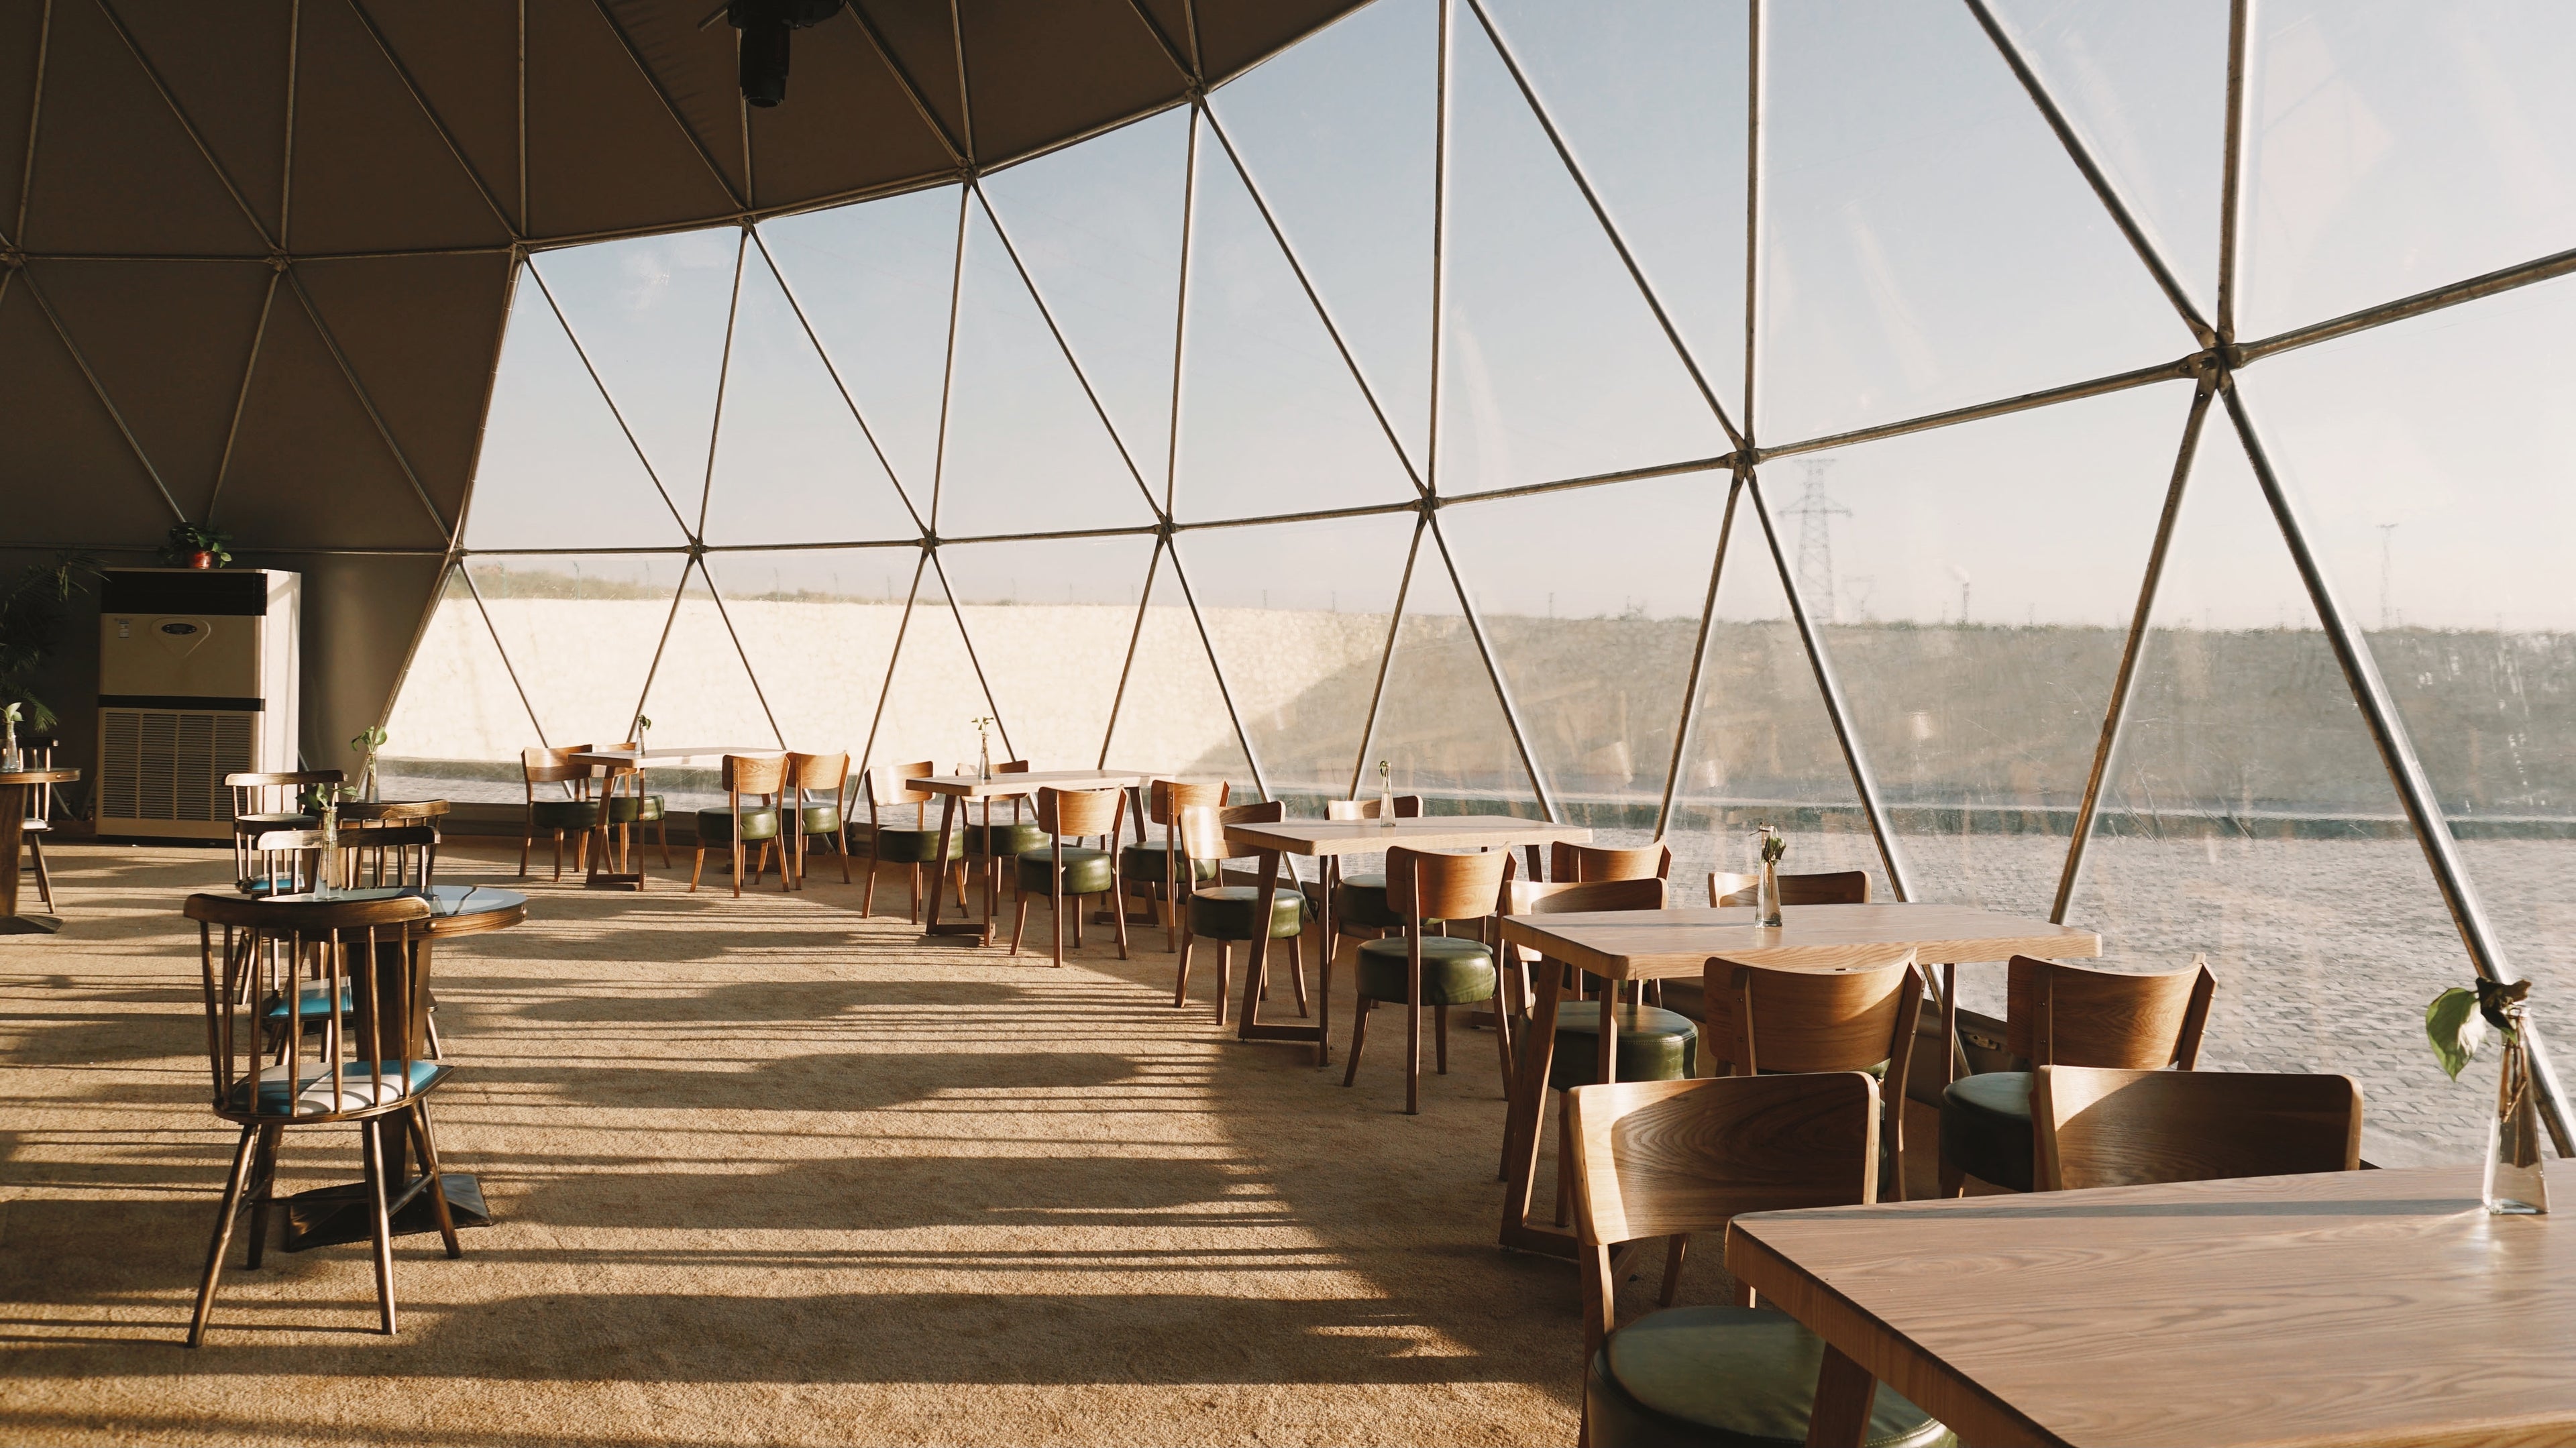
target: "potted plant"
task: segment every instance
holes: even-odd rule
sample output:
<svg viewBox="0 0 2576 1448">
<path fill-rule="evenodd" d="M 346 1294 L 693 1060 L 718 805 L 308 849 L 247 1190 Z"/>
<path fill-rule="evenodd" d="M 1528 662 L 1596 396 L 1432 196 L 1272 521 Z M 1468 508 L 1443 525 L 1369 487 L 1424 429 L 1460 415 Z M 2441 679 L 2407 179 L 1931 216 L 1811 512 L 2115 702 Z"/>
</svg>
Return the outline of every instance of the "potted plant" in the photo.
<svg viewBox="0 0 2576 1448">
<path fill-rule="evenodd" d="M 34 679 L 54 651 L 68 601 L 99 574 L 99 559 L 85 552 L 66 549 L 48 563 L 29 565 L 0 598 L 0 705 L 7 705 L 12 724 L 21 723 L 41 735 L 50 732 L 58 721 L 54 711 L 32 691 Z"/>
<path fill-rule="evenodd" d="M 2496 1109 L 2489 1126 L 2483 1195 L 2487 1212 L 2498 1215 L 2534 1215 L 2547 1213 L 2542 1170 L 2542 1130 L 2524 1031 L 2528 980 L 2504 983 L 2480 979 L 2471 988 L 2455 987 L 2438 994 L 2426 1011 L 2426 1031 L 2438 1060 L 2454 1081 L 2478 1053 L 2491 1030 L 2502 1035 L 2503 1049 Z"/>
<path fill-rule="evenodd" d="M 183 521 L 172 526 L 159 553 L 164 562 L 172 566 L 205 569 L 229 566 L 233 558 L 229 548 L 230 534 L 213 528 Z"/>
</svg>

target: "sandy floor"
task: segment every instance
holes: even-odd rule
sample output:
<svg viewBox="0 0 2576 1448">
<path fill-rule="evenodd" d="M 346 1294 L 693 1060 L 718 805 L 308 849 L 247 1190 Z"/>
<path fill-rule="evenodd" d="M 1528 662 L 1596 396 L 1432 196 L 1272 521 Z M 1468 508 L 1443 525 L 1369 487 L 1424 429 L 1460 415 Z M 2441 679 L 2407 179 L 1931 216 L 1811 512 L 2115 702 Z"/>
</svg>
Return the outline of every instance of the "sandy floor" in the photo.
<svg viewBox="0 0 2576 1448">
<path fill-rule="evenodd" d="M 426 1236 L 397 1245 L 401 1335 L 374 1336 L 372 1278 L 363 1246 L 319 1249 L 228 1272 L 207 1347 L 178 1346 L 232 1136 L 206 1109 L 196 945 L 178 901 L 229 874 L 216 852 L 65 846 L 55 853 L 69 926 L 58 936 L 0 938 L 8 1072 L 0 1078 L 0 1436 L 13 1441 L 728 1442 L 1572 1442 L 1579 1301 L 1571 1269 L 1494 1248 L 1501 1099 L 1490 1036 L 1465 1034 L 1413 1120 L 1383 1039 L 1349 1092 L 1297 1050 L 1220 1038 L 1202 1004 L 1175 1013 L 1158 931 L 1124 963 L 1095 934 L 1069 970 L 960 945 L 927 946 L 900 920 L 861 921 L 856 890 L 831 879 L 806 893 L 598 895 L 540 883 L 527 924 L 441 950 L 439 993 L 455 1078 L 434 1097 L 449 1165 L 477 1173 L 498 1217 L 449 1262 Z M 320 1128 L 289 1138 L 286 1189 L 356 1179 L 354 1133 Z M 443 880 L 506 876 L 488 851 L 443 859 Z M 1700 1265 L 1690 1295 L 1707 1301 L 1718 1285 Z"/>
</svg>

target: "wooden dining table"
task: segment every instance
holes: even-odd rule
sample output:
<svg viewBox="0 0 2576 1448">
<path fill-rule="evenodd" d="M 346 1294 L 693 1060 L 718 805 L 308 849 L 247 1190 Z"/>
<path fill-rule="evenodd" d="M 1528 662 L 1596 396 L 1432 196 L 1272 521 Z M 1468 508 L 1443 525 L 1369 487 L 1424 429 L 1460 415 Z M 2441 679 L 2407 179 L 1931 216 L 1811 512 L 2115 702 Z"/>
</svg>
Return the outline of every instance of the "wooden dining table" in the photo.
<svg viewBox="0 0 2576 1448">
<path fill-rule="evenodd" d="M 592 828 L 595 839 L 584 884 L 589 889 L 642 891 L 646 879 L 639 860 L 637 869 L 626 870 L 622 851 L 612 866 L 609 853 L 612 831 L 610 800 L 618 795 L 622 783 L 630 785 L 634 798 L 642 799 L 646 769 L 664 767 L 695 759 L 720 758 L 728 755 L 773 756 L 786 752 L 775 745 L 755 746 L 691 746 L 636 749 L 609 747 L 575 751 L 568 756 L 571 762 L 593 765 L 601 774 L 598 821 Z"/>
<path fill-rule="evenodd" d="M 1293 820 L 1226 826 L 1228 856 L 1257 858 L 1255 879 L 1262 891 L 1253 921 L 1271 920 L 1284 857 L 1296 855 L 1323 861 L 1319 930 L 1322 960 L 1314 1023 L 1261 1022 L 1256 1015 L 1266 979 L 1267 932 L 1257 932 L 1250 948 L 1238 1021 L 1238 1039 L 1313 1043 L 1317 1067 L 1329 1063 L 1329 1004 L 1335 937 L 1332 914 L 1338 863 L 1341 856 L 1382 852 L 1393 846 L 1424 850 L 1501 849 L 1524 847 L 1529 851 L 1530 878 L 1540 878 L 1540 847 L 1556 842 L 1588 843 L 1591 829 L 1506 816 L 1463 815 L 1359 820 Z M 1418 1010 L 1409 1024 L 1408 1036 L 1419 1036 Z"/>
<path fill-rule="evenodd" d="M 1728 1228 L 1724 1262 L 1736 1281 L 1814 1330 L 1828 1345 L 1809 1444 L 1857 1444 L 1878 1384 L 1894 1389 L 1979 1447 L 2027 1444 L 2534 1444 L 2576 1441 L 2576 1227 L 2551 1216 L 2491 1217 L 2482 1210 L 2477 1167 L 2359 1171 L 1746 1214 Z"/>
<path fill-rule="evenodd" d="M 1138 790 L 1153 776 L 1143 772 L 1102 769 L 997 773 L 991 776 L 963 775 L 917 777 L 900 781 L 903 788 L 937 794 L 942 798 L 936 860 L 947 861 L 962 802 L 984 801 L 989 840 L 990 800 L 1035 795 L 1042 787 L 1068 792 L 1107 789 Z M 944 922 L 942 916 L 947 870 L 933 870 L 928 935 L 973 935 L 984 945 L 992 944 L 995 928 L 993 883 L 1000 864 L 997 859 L 988 859 L 984 914 L 981 921 Z M 1119 841 L 1110 841 L 1114 855 Z"/>
<path fill-rule="evenodd" d="M 1620 986 L 1632 981 L 1699 977 L 1712 957 L 1784 970 L 1835 971 L 1909 947 L 1922 965 L 1941 964 L 1943 1037 L 1956 1042 L 1956 965 L 2002 960 L 2016 954 L 2049 957 L 2093 957 L 2102 953 L 2099 934 L 2079 928 L 1950 904 L 1879 903 L 1785 906 L 1780 927 L 1761 927 L 1752 906 L 1506 916 L 1501 925 L 1503 941 L 1611 982 L 1600 994 L 1599 1081 L 1610 1082 L 1616 1061 L 1616 1003 Z M 1528 1220 L 1564 979 L 1562 968 L 1537 971 L 1531 1021 L 1519 1051 L 1505 1138 L 1506 1193 L 1500 1240 L 1508 1248 L 1571 1257 L 1576 1247 L 1568 1229 Z"/>
<path fill-rule="evenodd" d="M 20 915 L 21 858 L 25 848 L 24 824 L 32 803 L 46 786 L 76 783 L 80 777 L 78 769 L 46 768 L 0 773 L 0 935 L 50 933 L 60 930 L 61 919 L 48 915 Z"/>
</svg>

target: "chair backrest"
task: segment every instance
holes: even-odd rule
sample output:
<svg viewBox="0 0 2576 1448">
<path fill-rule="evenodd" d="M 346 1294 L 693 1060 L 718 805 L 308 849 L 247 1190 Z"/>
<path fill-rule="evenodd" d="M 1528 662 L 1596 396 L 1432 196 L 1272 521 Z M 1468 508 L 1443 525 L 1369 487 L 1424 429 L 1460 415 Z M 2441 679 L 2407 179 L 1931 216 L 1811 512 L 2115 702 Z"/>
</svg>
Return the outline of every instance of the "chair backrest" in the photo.
<svg viewBox="0 0 2576 1448">
<path fill-rule="evenodd" d="M 809 791 L 825 795 L 836 803 L 845 791 L 850 768 L 850 757 L 846 752 L 827 754 L 808 754 L 791 752 L 786 757 L 789 787 L 801 797 Z"/>
<path fill-rule="evenodd" d="M 1868 904 L 1871 889 L 1866 871 L 1847 871 L 1780 875 L 1781 903 L 1784 907 L 1825 904 Z M 1708 898 L 1712 906 L 1751 906 L 1757 904 L 1758 875 L 1714 870 L 1708 879 Z"/>
<path fill-rule="evenodd" d="M 1373 798 L 1327 801 L 1327 819 L 1333 821 L 1381 818 L 1380 800 Z M 1423 801 L 1420 795 L 1399 795 L 1393 797 L 1394 813 L 1397 818 L 1419 818 L 1422 813 Z"/>
<path fill-rule="evenodd" d="M 597 774 L 598 766 L 576 762 L 570 756 L 591 747 L 582 745 L 562 748 L 529 747 L 522 751 L 523 776 L 532 800 L 534 786 L 538 784 L 589 780 Z"/>
<path fill-rule="evenodd" d="M 348 817 L 344 810 L 342 824 L 345 829 L 362 829 L 401 825 L 428 825 L 435 829 L 434 821 L 446 812 L 447 800 L 426 800 L 419 801 L 379 802 L 370 807 L 371 818 L 361 820 Z"/>
<path fill-rule="evenodd" d="M 1554 881 L 1566 882 L 1620 881 L 1644 878 L 1669 878 L 1672 860 L 1670 848 L 1660 841 L 1633 848 L 1595 846 L 1559 841 L 1550 843 L 1549 872 Z"/>
<path fill-rule="evenodd" d="M 54 785 L 47 783 L 29 789 L 24 819 L 30 828 L 50 819 Z M 23 765 L 30 770 L 50 770 L 53 765 L 54 744 L 50 739 L 38 740 L 22 740 Z"/>
<path fill-rule="evenodd" d="M 1115 836 L 1123 822 L 1126 799 L 1125 790 L 1115 788 L 1067 791 L 1042 786 L 1037 795 L 1036 815 L 1039 826 L 1053 836 L 1079 838 L 1097 835 Z"/>
<path fill-rule="evenodd" d="M 1633 1239 L 1720 1230 L 1735 1214 L 1874 1202 L 1878 1174 L 1879 1095 L 1875 1082 L 1859 1072 L 1579 1085 L 1568 1093 L 1579 1240 L 1588 1247 L 1605 1247 Z"/>
<path fill-rule="evenodd" d="M 1150 823 L 1169 826 L 1178 820 L 1182 811 L 1199 807 L 1224 807 L 1229 799 L 1230 785 L 1225 782 L 1191 782 L 1157 779 L 1150 782 L 1147 793 L 1147 818 Z"/>
<path fill-rule="evenodd" d="M 1395 847 L 1386 852 L 1387 907 L 1402 919 L 1417 924 L 1427 919 L 1448 922 L 1479 920 L 1496 914 L 1502 905 L 1501 889 L 1513 857 L 1508 849 L 1468 854 Z"/>
<path fill-rule="evenodd" d="M 246 1122 L 318 1122 L 401 1100 L 425 1033 L 428 952 L 408 947 L 431 908 L 418 896 L 294 905 L 199 893 L 188 898 L 183 913 L 200 924 L 201 971 L 214 1110 L 228 1119 Z M 310 983 L 303 979 L 308 962 L 319 972 Z"/>
<path fill-rule="evenodd" d="M 2043 1065 L 2036 1072 L 2032 1097 L 2036 1152 L 2035 1181 L 2041 1191 L 2348 1170 L 2358 1169 L 2363 1100 L 2358 1084 L 2344 1075 L 2117 1069 Z"/>
<path fill-rule="evenodd" d="M 720 767 L 720 787 L 733 797 L 774 795 L 783 791 L 789 771 L 789 755 L 782 754 L 724 755 Z"/>
<path fill-rule="evenodd" d="M 351 885 L 389 886 L 426 889 L 433 885 L 440 837 L 436 830 L 423 824 L 385 825 L 358 831 L 344 830 L 339 838 L 345 856 L 344 883 Z"/>
<path fill-rule="evenodd" d="M 2177 1064 L 2188 1070 L 2195 1064 L 2215 984 L 2202 955 L 2180 970 L 2148 974 L 2069 965 L 2025 956 L 2013 956 L 2007 970 L 2007 1050 L 2035 1064 L 2150 1069 Z"/>
<path fill-rule="evenodd" d="M 1627 910 L 1659 910 L 1667 906 L 1668 884 L 1660 878 L 1650 878 L 1586 882 L 1528 882 L 1508 878 L 1504 886 L 1504 913 L 1518 915 Z M 1511 952 L 1522 964 L 1534 963 L 1542 957 L 1535 951 L 1514 945 Z"/>
<path fill-rule="evenodd" d="M 1026 760 L 1015 760 L 998 763 L 993 766 L 994 772 L 999 774 L 1032 772 L 1032 764 Z"/>
<path fill-rule="evenodd" d="M 225 775 L 224 784 L 231 792 L 233 811 L 236 816 L 269 813 L 289 813 L 298 811 L 298 797 L 303 790 L 318 785 L 335 785 L 345 782 L 344 772 L 335 769 L 297 772 L 245 772 Z"/>
<path fill-rule="evenodd" d="M 318 830 L 269 830 L 248 838 L 242 845 L 246 860 L 241 877 L 256 882 L 260 894 L 308 892 L 327 882 L 336 883 L 340 873 L 338 861 L 324 861 L 324 834 Z"/>
<path fill-rule="evenodd" d="M 1877 958 L 1830 971 L 1774 969 L 1711 957 L 1703 974 L 1703 1052 L 1729 1066 L 1731 1074 L 1867 1070 L 1887 1061 L 1890 1081 L 1906 1081 L 1923 998 L 1923 977 L 1910 947 L 1876 950 Z"/>
<path fill-rule="evenodd" d="M 1240 806 L 1222 807 L 1203 805 L 1190 806 L 1180 811 L 1176 822 L 1178 847 L 1182 857 L 1194 862 L 1223 860 L 1236 857 L 1226 846 L 1225 826 L 1238 823 L 1277 823 L 1285 818 L 1285 802 L 1274 800 Z"/>
</svg>

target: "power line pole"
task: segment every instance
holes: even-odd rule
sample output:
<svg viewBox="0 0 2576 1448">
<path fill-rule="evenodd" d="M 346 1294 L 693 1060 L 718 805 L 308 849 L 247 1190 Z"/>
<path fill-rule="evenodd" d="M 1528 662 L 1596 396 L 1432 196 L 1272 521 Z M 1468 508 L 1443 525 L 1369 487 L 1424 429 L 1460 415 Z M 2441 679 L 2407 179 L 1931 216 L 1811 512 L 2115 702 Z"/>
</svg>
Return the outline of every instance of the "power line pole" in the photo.
<svg viewBox="0 0 2576 1448">
<path fill-rule="evenodd" d="M 1825 489 L 1824 477 L 1836 459 L 1826 458 L 1805 461 L 1805 488 L 1794 505 L 1782 511 L 1782 515 L 1800 519 L 1797 573 L 1799 589 L 1811 614 L 1826 624 L 1838 621 L 1831 538 L 1831 519 L 1835 516 L 1851 517 L 1851 511 L 1834 500 Z"/>
<path fill-rule="evenodd" d="M 2379 629 L 2384 633 L 2392 628 L 2392 540 L 2397 523 L 2384 523 L 2377 525 L 2382 534 L 2382 561 L 2380 585 Z"/>
</svg>

